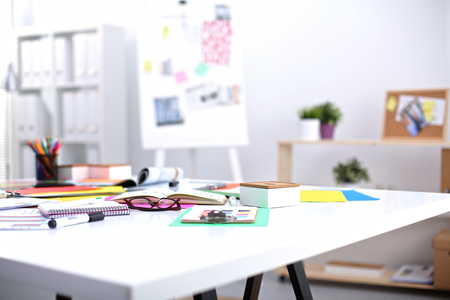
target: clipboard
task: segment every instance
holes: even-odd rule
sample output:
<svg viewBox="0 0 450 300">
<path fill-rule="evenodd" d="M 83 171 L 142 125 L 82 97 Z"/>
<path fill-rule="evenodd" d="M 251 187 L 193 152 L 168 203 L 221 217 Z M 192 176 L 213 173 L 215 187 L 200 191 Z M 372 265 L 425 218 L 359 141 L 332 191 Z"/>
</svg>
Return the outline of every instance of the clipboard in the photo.
<svg viewBox="0 0 450 300">
<path fill-rule="evenodd" d="M 256 220 L 258 209 L 257 207 L 243 207 L 245 206 L 237 207 L 218 207 L 217 205 L 213 206 L 199 205 L 195 205 L 189 212 L 182 217 L 180 221 L 183 223 L 246 223 L 254 223 Z M 215 222 L 214 220 L 210 221 L 209 218 L 214 219 L 214 215 L 223 215 L 223 221 L 218 216 L 219 221 Z"/>
<path fill-rule="evenodd" d="M 432 89 L 428 90 L 415 90 L 393 91 L 387 91 L 384 107 L 384 118 L 382 139 L 412 140 L 433 141 L 445 141 L 447 133 L 447 122 L 448 100 L 449 89 Z M 421 130 L 416 136 L 412 136 L 403 123 L 399 119 L 399 105 L 403 102 L 402 98 L 408 97 L 413 98 L 434 100 L 444 101 L 442 121 L 437 125 L 432 124 Z"/>
</svg>

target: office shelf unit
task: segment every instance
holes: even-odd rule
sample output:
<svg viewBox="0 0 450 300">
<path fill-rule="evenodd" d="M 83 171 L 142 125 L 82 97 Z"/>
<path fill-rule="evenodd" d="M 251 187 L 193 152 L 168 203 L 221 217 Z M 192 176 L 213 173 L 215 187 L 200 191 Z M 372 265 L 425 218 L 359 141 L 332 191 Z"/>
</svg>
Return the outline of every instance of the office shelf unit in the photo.
<svg viewBox="0 0 450 300">
<path fill-rule="evenodd" d="M 127 163 L 127 120 L 125 64 L 125 37 L 123 28 L 102 24 L 72 24 L 41 27 L 24 27 L 15 32 L 14 70 L 20 82 L 20 88 L 14 100 L 13 129 L 14 150 L 12 178 L 34 176 L 34 155 L 25 141 L 52 135 L 59 138 L 64 142 L 58 158 L 58 164 L 87 163 Z"/>
<path fill-rule="evenodd" d="M 420 147 L 436 147 L 441 148 L 442 153 L 441 160 L 441 193 L 450 187 L 450 142 L 446 141 L 424 140 L 388 139 L 376 140 L 366 140 L 362 139 L 352 140 L 323 140 L 315 141 L 295 140 L 282 140 L 278 141 L 278 180 L 288 182 L 292 182 L 293 158 L 293 148 L 296 146 L 315 146 L 319 145 L 328 147 L 333 146 L 335 147 L 348 145 L 353 146 L 376 146 L 380 147 L 385 146 Z M 362 284 L 409 288 L 435 290 L 444 290 L 432 285 L 407 283 L 391 282 L 390 279 L 396 270 L 388 269 L 381 278 L 371 278 L 325 273 L 323 264 L 305 263 L 305 271 L 308 279 Z M 421 222 L 421 226 L 422 230 L 413 233 L 407 232 L 403 232 L 403 236 L 396 236 L 398 243 L 404 243 L 408 245 L 416 238 L 423 240 L 429 239 L 431 245 L 432 236 L 427 235 L 429 231 L 438 232 L 448 227 L 441 228 L 441 223 L 434 224 Z M 284 267 L 275 269 L 274 273 L 280 276 L 280 278 L 289 278 L 288 270 Z M 442 218 L 448 222 L 450 214 L 447 213 L 433 219 Z M 380 243 L 388 243 L 392 240 L 387 237 Z M 399 265 L 406 263 L 405 261 L 399 261 Z M 421 261 L 421 257 L 416 257 L 417 261 Z M 377 260 L 378 264 L 385 264 Z M 332 258 L 332 252 L 328 255 Z M 372 252 L 371 256 L 372 260 L 374 255 Z M 335 259 L 342 260 L 340 257 Z M 420 250 L 414 249 L 420 253 Z M 449 226 L 447 222 L 445 226 Z"/>
<path fill-rule="evenodd" d="M 433 285 L 425 284 L 407 283 L 393 282 L 389 281 L 396 270 L 387 270 L 383 276 L 379 278 L 361 277 L 336 274 L 329 274 L 324 271 L 324 265 L 309 263 L 305 263 L 304 266 L 306 275 L 309 280 L 329 281 L 350 283 L 370 285 L 374 285 L 394 287 L 405 288 L 423 289 L 430 290 L 447 290 L 438 288 Z M 274 270 L 274 273 L 279 276 L 281 280 L 285 278 L 289 278 L 289 274 L 286 267 L 281 267 Z"/>
<path fill-rule="evenodd" d="M 282 140 L 278 141 L 278 180 L 288 182 L 292 182 L 293 158 L 293 147 L 297 145 L 307 146 L 310 145 L 333 146 L 351 145 L 352 146 L 391 146 L 414 147 L 440 147 L 442 152 L 441 169 L 441 192 L 445 192 L 449 187 L 446 185 L 450 185 L 450 172 L 448 169 L 450 165 L 450 153 L 448 149 L 450 148 L 450 142 L 446 141 L 424 140 L 387 139 L 378 140 L 360 139 L 354 140 L 322 140 L 316 141 L 294 140 Z"/>
</svg>

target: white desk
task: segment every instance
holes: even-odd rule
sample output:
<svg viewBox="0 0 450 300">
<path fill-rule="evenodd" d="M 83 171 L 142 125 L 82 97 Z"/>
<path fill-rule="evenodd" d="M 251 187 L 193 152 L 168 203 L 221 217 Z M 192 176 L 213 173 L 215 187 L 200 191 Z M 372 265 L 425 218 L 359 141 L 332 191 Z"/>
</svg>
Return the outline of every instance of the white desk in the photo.
<svg viewBox="0 0 450 300">
<path fill-rule="evenodd" d="M 104 221 L 45 231 L 0 231 L 0 278 L 11 281 L 85 299 L 170 299 L 209 290 L 225 284 L 259 274 L 283 265 L 289 264 L 411 224 L 450 211 L 450 194 L 368 190 L 359 190 L 369 195 L 382 198 L 378 201 L 361 201 L 341 203 L 302 203 L 297 207 L 272 209 L 268 227 L 251 228 L 237 227 L 167 227 L 182 212 L 133 212 L 130 216 L 108 217 Z"/>
</svg>

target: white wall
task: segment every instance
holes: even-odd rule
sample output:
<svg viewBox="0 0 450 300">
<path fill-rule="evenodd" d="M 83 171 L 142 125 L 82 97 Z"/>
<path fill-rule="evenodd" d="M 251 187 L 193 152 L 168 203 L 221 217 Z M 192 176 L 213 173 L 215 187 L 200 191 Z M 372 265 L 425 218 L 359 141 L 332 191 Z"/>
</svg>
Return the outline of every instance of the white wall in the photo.
<svg viewBox="0 0 450 300">
<path fill-rule="evenodd" d="M 277 139 L 296 138 L 298 132 L 296 112 L 301 107 L 330 100 L 342 108 L 345 121 L 336 129 L 336 139 L 381 138 L 384 99 L 386 90 L 440 88 L 449 86 L 448 38 L 450 13 L 447 6 L 448 1 L 432 0 L 382 0 L 360 1 L 354 0 L 264 1 L 248 0 L 239 2 L 247 21 L 242 25 L 243 39 L 245 89 L 248 105 L 250 146 L 239 149 L 244 177 L 247 181 L 277 179 Z M 294 181 L 304 184 L 333 185 L 331 169 L 333 165 L 352 156 L 357 156 L 368 168 L 373 181 L 367 187 L 393 188 L 408 190 L 438 191 L 440 182 L 440 150 L 436 148 L 368 147 L 342 146 L 331 147 L 315 146 L 294 148 Z M 154 152 L 140 150 L 138 110 L 138 96 L 135 35 L 133 28 L 134 8 L 142 2 L 89 0 L 71 1 L 39 0 L 34 2 L 35 24 L 92 19 L 122 24 L 128 28 L 128 78 L 130 158 L 135 174 L 144 166 L 153 165 Z M 198 178 L 232 179 L 226 149 L 200 149 L 198 153 Z M 188 175 L 191 169 L 188 150 L 172 150 L 167 153 L 166 165 L 183 167 Z"/>
<path fill-rule="evenodd" d="M 369 138 L 381 138 L 385 90 L 448 87 L 448 72 L 445 44 L 446 40 L 444 2 L 436 1 L 277 1 L 277 9 L 268 4 L 259 4 L 257 12 L 249 23 L 245 25 L 244 57 L 249 113 L 251 147 L 242 151 L 244 171 L 248 179 L 263 179 L 276 176 L 276 139 L 293 138 L 297 135 L 296 108 L 330 99 L 343 109 L 344 121 L 336 130 L 336 139 Z M 333 184 L 330 167 L 338 161 L 356 155 L 368 166 L 373 179 L 372 185 L 391 186 L 400 189 L 437 191 L 439 187 L 439 149 L 408 149 L 396 147 L 383 148 L 342 146 L 336 147 L 305 146 L 294 149 L 294 182 L 320 184 Z M 255 159 L 249 160 L 256 152 L 261 163 L 257 164 Z M 252 6 L 247 4 L 245 10 L 250 13 Z M 265 162 L 262 157 L 268 158 Z"/>
</svg>

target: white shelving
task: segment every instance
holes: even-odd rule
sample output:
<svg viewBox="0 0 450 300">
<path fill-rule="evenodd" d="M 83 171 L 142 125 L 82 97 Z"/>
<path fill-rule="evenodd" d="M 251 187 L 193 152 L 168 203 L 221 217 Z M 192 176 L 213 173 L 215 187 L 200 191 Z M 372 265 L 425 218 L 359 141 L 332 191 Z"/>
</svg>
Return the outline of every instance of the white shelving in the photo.
<svg viewBox="0 0 450 300">
<path fill-rule="evenodd" d="M 20 89 L 15 98 L 13 107 L 14 111 L 13 132 L 14 145 L 12 178 L 34 177 L 34 155 L 25 142 L 50 135 L 63 139 L 64 144 L 58 158 L 58 164 L 87 163 L 127 163 L 127 121 L 124 30 L 119 27 L 104 24 L 86 25 L 71 25 L 23 28 L 15 33 L 14 70 L 20 80 Z"/>
</svg>

